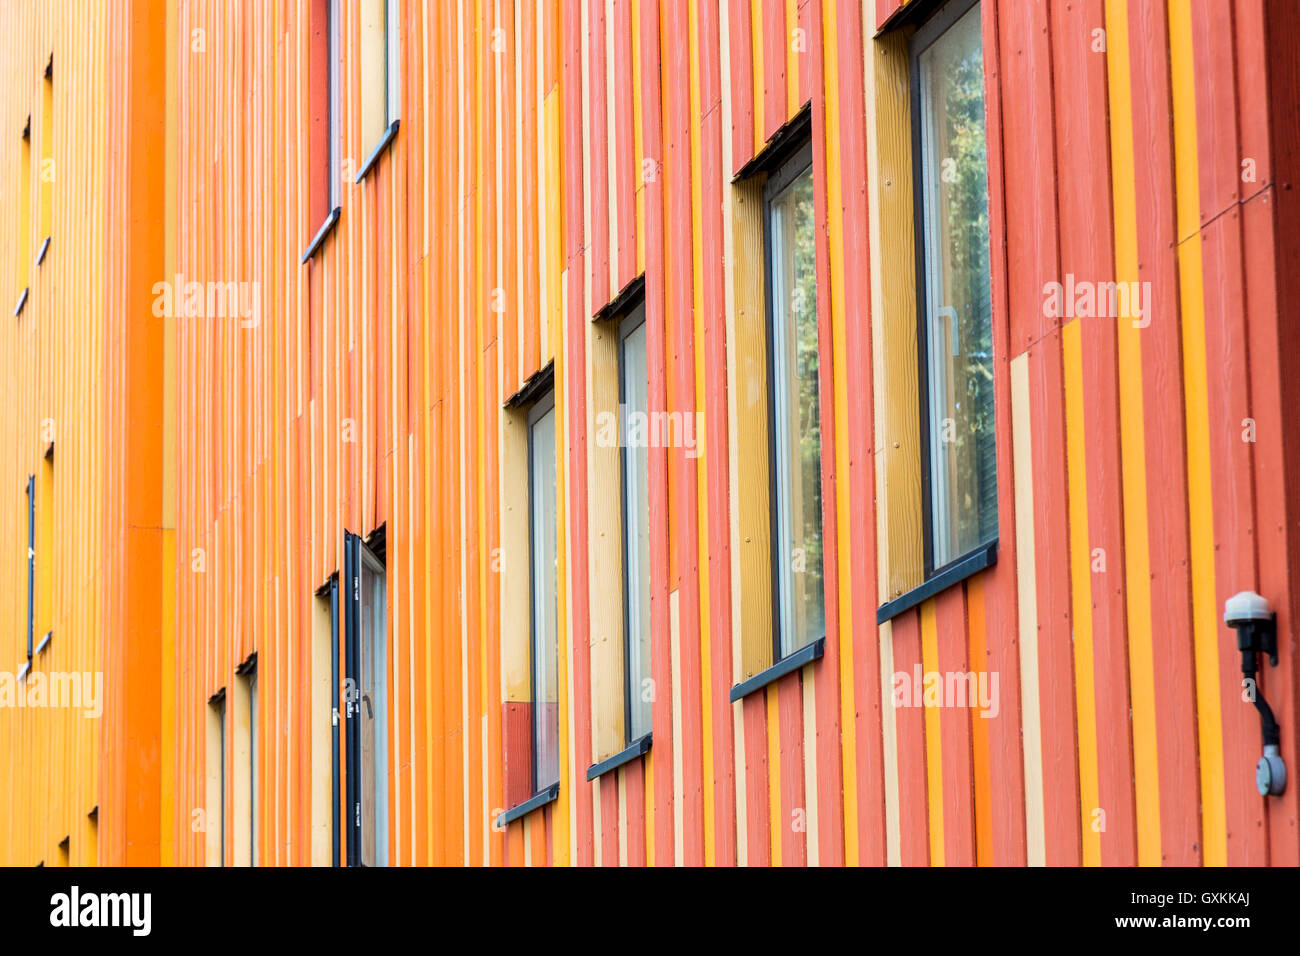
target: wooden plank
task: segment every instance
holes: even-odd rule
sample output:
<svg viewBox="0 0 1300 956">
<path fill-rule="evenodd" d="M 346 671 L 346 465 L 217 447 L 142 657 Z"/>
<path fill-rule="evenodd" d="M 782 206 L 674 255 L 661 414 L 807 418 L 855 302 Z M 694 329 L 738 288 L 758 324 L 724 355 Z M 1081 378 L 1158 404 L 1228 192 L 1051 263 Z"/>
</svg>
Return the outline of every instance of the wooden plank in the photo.
<svg viewBox="0 0 1300 956">
<path fill-rule="evenodd" d="M 1040 696 L 1042 675 L 1039 652 L 1039 623 L 1037 573 L 1039 562 L 1036 542 L 1034 463 L 1034 427 L 1031 411 L 1031 361 L 1038 349 L 1032 348 L 1011 360 L 1011 424 L 1014 452 L 1015 513 L 1017 564 L 1020 680 L 1025 792 L 1025 818 L 1028 864 L 1041 866 L 1046 864 L 1041 711 Z"/>
<path fill-rule="evenodd" d="M 899 863 L 904 866 L 925 866 L 931 863 L 928 804 L 924 796 L 928 791 L 927 778 L 925 709 L 917 701 L 917 675 L 923 673 L 921 624 L 918 611 L 909 611 L 893 620 L 891 636 L 893 670 L 888 675 L 892 693 L 891 704 L 896 732 L 896 760 L 898 780 Z"/>
<path fill-rule="evenodd" d="M 845 632 L 851 633 L 839 542 L 847 536 L 847 521 L 838 476 L 847 472 L 847 424 L 843 407 L 848 376 L 843 345 L 843 317 L 845 310 L 842 269 L 837 268 L 843 244 L 838 87 L 838 71 L 834 55 L 836 28 L 833 9 L 814 0 L 807 21 L 816 26 L 816 34 L 804 35 L 811 48 L 803 57 L 818 80 L 812 90 L 813 124 L 814 221 L 827 224 L 817 230 L 814 244 L 817 263 L 818 312 L 819 432 L 821 439 L 821 468 L 823 595 L 827 639 L 822 663 L 812 669 L 813 687 L 805 687 L 805 699 L 814 698 L 816 748 L 810 747 L 807 759 L 809 779 L 820 784 L 809 797 L 816 800 L 815 827 L 810 827 L 809 861 L 826 865 L 844 864 L 844 829 L 843 772 L 841 762 L 841 694 L 852 696 L 851 684 L 844 688 L 841 658 Z"/>
<path fill-rule="evenodd" d="M 1023 865 L 1026 860 L 1026 798 L 1020 722 L 1011 715 L 1019 715 L 1021 706 L 1019 653 L 1014 636 L 1018 633 L 1016 588 L 1017 548 L 1013 470 L 1012 429 L 1005 424 L 997 430 L 999 535 L 999 563 L 984 575 L 985 621 L 985 668 L 1000 675 L 1000 716 L 988 722 L 992 821 L 993 862 L 999 865 Z M 984 52 L 989 183 L 990 259 L 993 327 L 995 416 L 997 421 L 1011 421 L 1010 358 L 1013 353 L 1008 298 L 1008 260 L 1005 243 L 1010 226 L 1005 204 L 1007 174 L 1004 162 L 1001 60 L 999 49 L 999 10 L 992 5 L 981 5 L 981 32 Z"/>
<path fill-rule="evenodd" d="M 789 45 L 785 21 L 785 0 L 761 0 L 762 8 L 761 28 L 762 56 L 763 124 L 761 128 L 764 140 L 769 141 L 787 120 L 787 52 Z"/>
<path fill-rule="evenodd" d="M 696 437 L 704 443 L 704 491 L 700 498 L 704 514 L 700 544 L 707 569 L 708 589 L 705 594 L 709 645 L 703 690 L 708 704 L 709 719 L 704 728 L 704 745 L 710 764 L 707 778 L 712 788 L 711 821 L 705 836 L 712 841 L 712 864 L 733 865 L 737 862 L 735 748 L 729 691 L 732 672 L 731 551 L 729 492 L 730 478 L 727 376 L 726 268 L 720 257 L 706 255 L 706 250 L 724 249 L 724 120 L 720 106 L 726 49 L 721 36 L 720 5 L 700 5 L 697 34 L 700 59 L 699 138 L 700 237 L 695 254 L 700 263 L 700 303 L 697 369 L 703 384 L 704 434 Z"/>
<path fill-rule="evenodd" d="M 754 83 L 753 76 L 754 64 L 750 39 L 752 29 L 750 0 L 728 0 L 728 40 L 731 117 L 731 160 L 730 169 L 733 174 L 743 168 L 754 155 L 755 122 Z"/>
<path fill-rule="evenodd" d="M 1208 427 L 1214 516 L 1216 610 L 1221 609 L 1227 597 L 1241 590 L 1257 590 L 1258 570 L 1255 546 L 1254 443 L 1248 441 L 1246 419 L 1252 417 L 1246 331 L 1241 213 L 1235 204 L 1239 196 L 1239 144 L 1237 132 L 1231 9 L 1193 3 L 1190 18 L 1194 64 L 1203 287 Z M 1266 863 L 1268 848 L 1263 805 L 1253 788 L 1250 767 L 1254 764 L 1258 718 L 1242 705 L 1239 654 L 1222 636 L 1218 642 L 1220 694 L 1223 731 L 1228 865 Z M 1248 748 L 1231 742 L 1251 740 Z"/>
<path fill-rule="evenodd" d="M 1147 498 L 1144 390 L 1136 387 L 1143 380 L 1142 340 L 1130 314 L 1121 314 L 1117 326 L 1118 377 L 1128 386 L 1120 389 L 1120 410 L 1124 538 L 1131 712 L 1138 865 L 1154 865 L 1160 860 L 1160 804 L 1154 696 L 1155 675 L 1152 642 L 1152 609 Z M 1138 281 L 1138 264 L 1132 74 L 1129 52 L 1129 23 L 1117 3 L 1106 4 L 1111 131 L 1113 202 L 1115 225 L 1115 281 L 1129 283 Z"/>
<path fill-rule="evenodd" d="M 1138 276 L 1145 294 L 1145 313 L 1136 323 L 1144 331 L 1142 348 L 1144 399 L 1151 427 L 1146 430 L 1151 587 L 1153 605 L 1159 608 L 1164 624 L 1153 632 L 1153 653 L 1160 662 L 1161 677 L 1154 686 L 1160 781 L 1161 859 L 1172 865 L 1195 865 L 1201 861 L 1194 719 L 1192 637 L 1185 443 L 1179 326 L 1163 317 L 1176 314 L 1179 298 L 1175 256 L 1176 222 L 1168 52 L 1168 27 L 1164 3 L 1150 2 L 1130 6 L 1130 35 L 1144 38 L 1132 46 L 1134 157 L 1136 175 Z"/>
</svg>

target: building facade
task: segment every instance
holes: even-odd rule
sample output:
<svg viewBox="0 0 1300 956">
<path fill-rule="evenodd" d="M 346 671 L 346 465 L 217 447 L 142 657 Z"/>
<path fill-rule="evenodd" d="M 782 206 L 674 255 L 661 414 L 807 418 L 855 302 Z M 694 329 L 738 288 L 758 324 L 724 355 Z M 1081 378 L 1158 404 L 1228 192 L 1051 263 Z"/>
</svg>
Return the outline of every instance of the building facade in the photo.
<svg viewBox="0 0 1300 956">
<path fill-rule="evenodd" d="M 1296 785 L 1257 789 L 1265 698 L 1276 718 L 1274 768 L 1298 771 L 1294 560 L 1300 560 L 1296 340 L 1282 309 L 1300 274 L 1295 233 L 1300 10 L 1287 0 L 701 0 L 326 0 L 22 3 L 0 9 L 7 76 L 0 99 L 0 235 L 14 314 L 0 329 L 8 371 L 0 457 L 10 501 L 0 514 L 0 863 L 199 865 L 1192 865 L 1300 863 Z M 1246 672 L 1224 601 L 1256 590 L 1276 613 L 1277 661 Z"/>
</svg>

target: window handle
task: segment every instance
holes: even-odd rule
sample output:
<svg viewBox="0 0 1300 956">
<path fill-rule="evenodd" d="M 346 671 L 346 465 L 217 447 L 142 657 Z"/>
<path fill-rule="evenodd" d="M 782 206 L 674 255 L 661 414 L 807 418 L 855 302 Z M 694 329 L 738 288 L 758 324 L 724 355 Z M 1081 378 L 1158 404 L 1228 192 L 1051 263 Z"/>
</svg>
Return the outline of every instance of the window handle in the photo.
<svg viewBox="0 0 1300 956">
<path fill-rule="evenodd" d="M 937 313 L 939 320 L 946 319 L 949 321 L 947 327 L 949 332 L 951 347 L 951 357 L 958 357 L 960 353 L 958 348 L 957 331 L 957 314 L 955 308 L 951 306 L 943 306 L 938 308 Z"/>
</svg>

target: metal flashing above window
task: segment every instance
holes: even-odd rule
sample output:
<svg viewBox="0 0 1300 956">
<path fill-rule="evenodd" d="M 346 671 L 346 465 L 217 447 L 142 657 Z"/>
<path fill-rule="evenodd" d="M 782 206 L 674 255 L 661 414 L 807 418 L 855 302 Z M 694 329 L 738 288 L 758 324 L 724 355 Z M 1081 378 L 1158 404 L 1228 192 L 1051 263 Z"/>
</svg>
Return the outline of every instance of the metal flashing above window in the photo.
<svg viewBox="0 0 1300 956">
<path fill-rule="evenodd" d="M 733 183 L 739 182 L 758 174 L 772 172 L 784 164 L 795 153 L 806 146 L 810 140 L 812 127 L 810 106 L 804 106 L 795 117 L 782 126 L 767 144 L 737 173 L 732 178 Z"/>
<path fill-rule="evenodd" d="M 552 388 L 554 379 L 554 363 L 552 362 L 537 372 L 524 383 L 519 390 L 504 403 L 504 407 L 514 409 L 522 408 L 531 405 L 544 395 Z"/>
<path fill-rule="evenodd" d="M 617 295 L 591 317 L 593 322 L 600 322 L 624 316 L 630 313 L 643 299 L 645 283 L 645 274 L 641 273 L 629 282 Z"/>
<path fill-rule="evenodd" d="M 24 288 L 20 296 L 13 313 L 15 317 L 19 316 L 23 310 L 28 300 L 30 291 L 29 288 Z"/>
<path fill-rule="evenodd" d="M 41 265 L 45 257 L 51 243 L 51 237 L 47 236 L 43 241 L 36 257 L 36 265 Z"/>
</svg>

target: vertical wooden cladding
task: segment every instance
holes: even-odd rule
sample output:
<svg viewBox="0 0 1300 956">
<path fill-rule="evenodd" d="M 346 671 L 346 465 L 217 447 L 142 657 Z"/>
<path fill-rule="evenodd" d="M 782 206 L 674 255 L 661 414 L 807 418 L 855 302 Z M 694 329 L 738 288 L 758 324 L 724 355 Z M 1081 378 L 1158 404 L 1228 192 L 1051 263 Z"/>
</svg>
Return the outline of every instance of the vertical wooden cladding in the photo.
<svg viewBox="0 0 1300 956">
<path fill-rule="evenodd" d="M 1 823 L 0 863 L 153 864 L 171 860 L 161 829 L 169 798 L 162 734 L 172 703 L 162 676 L 172 618 L 170 475 L 166 457 L 168 321 L 151 308 L 164 269 L 166 152 L 162 135 L 167 66 L 165 4 L 143 3 L 65 7 L 20 3 L 4 8 L 6 92 L 0 107 L 0 157 L 14 172 L 0 196 L 8 296 L 29 288 L 24 307 L 5 326 L 7 409 L 3 431 L 5 488 L 23 488 L 28 476 L 37 475 L 37 607 L 43 610 L 30 677 L 17 688 L 30 700 L 39 674 L 49 690 L 72 672 L 116 690 L 97 697 L 103 715 L 75 707 L 14 708 L 11 696 L 0 711 L 0 762 L 10 795 Z M 4 507 L 6 621 L 22 621 L 18 603 L 26 601 L 26 510 Z M 6 629 L 2 670 L 11 676 L 26 659 L 25 635 Z M 29 124 L 33 167 L 24 188 L 17 174 L 22 129 Z"/>
<path fill-rule="evenodd" d="M 402 864 L 1074 864 L 1295 862 L 1295 792 L 1264 802 L 1250 786 L 1259 737 L 1217 609 L 1229 593 L 1255 587 L 1280 608 L 1282 662 L 1263 682 L 1285 728 L 1295 725 L 1291 512 L 1288 334 L 1279 316 L 1296 256 L 1287 234 L 1292 135 L 1275 125 L 1300 102 L 1289 51 L 1273 49 L 1296 14 L 1281 0 L 1089 0 L 1068 4 L 983 1 L 1000 527 L 998 565 L 878 627 L 875 605 L 917 582 L 914 392 L 897 370 L 913 360 L 911 261 L 890 226 L 910 210 L 905 45 L 922 0 L 401 0 L 400 133 L 359 184 L 353 175 L 371 146 L 360 115 L 374 72 L 358 54 L 366 5 L 339 4 L 339 223 L 306 265 L 297 260 L 326 213 L 320 171 L 330 123 L 319 111 L 328 2 L 209 4 L 158 1 L 125 7 L 12 4 L 0 16 L 14 47 L 0 118 L 0 161 L 20 164 L 20 128 L 42 109 L 41 71 L 55 49 L 53 157 L 100 204 L 97 230 L 55 184 L 49 257 L 26 271 L 19 176 L 0 189 L 10 296 L 30 284 L 30 301 L 3 333 L 13 414 L 0 423 L 12 507 L 0 508 L 3 541 L 23 540 L 21 487 L 41 462 L 40 421 L 56 422 L 53 640 L 42 665 L 141 677 L 159 693 L 113 701 L 101 726 L 41 710 L 0 711 L 0 765 L 16 784 L 0 824 L 7 863 L 56 859 L 65 835 L 75 864 L 96 844 L 86 813 L 102 808 L 102 861 L 204 863 L 210 836 L 192 827 L 211 807 L 207 701 L 257 652 L 259 862 L 319 863 L 328 745 L 320 738 L 323 609 L 315 593 L 341 566 L 343 534 L 385 532 L 388 588 L 389 858 Z M 762 405 L 759 188 L 731 180 L 805 107 L 813 133 L 827 632 L 825 657 L 736 704 L 728 700 L 765 607 L 748 589 L 764 517 L 750 459 L 761 444 L 734 417 Z M 650 448 L 653 749 L 590 783 L 586 767 L 608 752 L 611 667 L 590 649 L 608 626 L 590 569 L 613 533 L 592 432 L 612 354 L 589 320 L 644 273 L 650 410 L 698 420 L 697 448 Z M 495 815 L 529 795 L 517 776 L 527 663 L 502 636 L 528 626 L 509 568 L 527 547 L 515 520 L 526 483 L 507 398 L 553 361 L 559 431 L 561 798 L 500 830 Z M 996 710 L 895 706 L 895 675 L 922 671 L 996 674 Z M 1150 282 L 1143 321 L 1050 314 L 1044 284 Z M 143 323 L 155 280 L 235 283 L 247 311 Z M 20 548 L 4 548 L 8 620 L 21 620 Z M 20 665 L 18 631 L 9 630 L 0 671 Z M 121 208 L 161 228 L 109 228 Z M 155 44 L 167 57 L 111 57 Z"/>
</svg>

